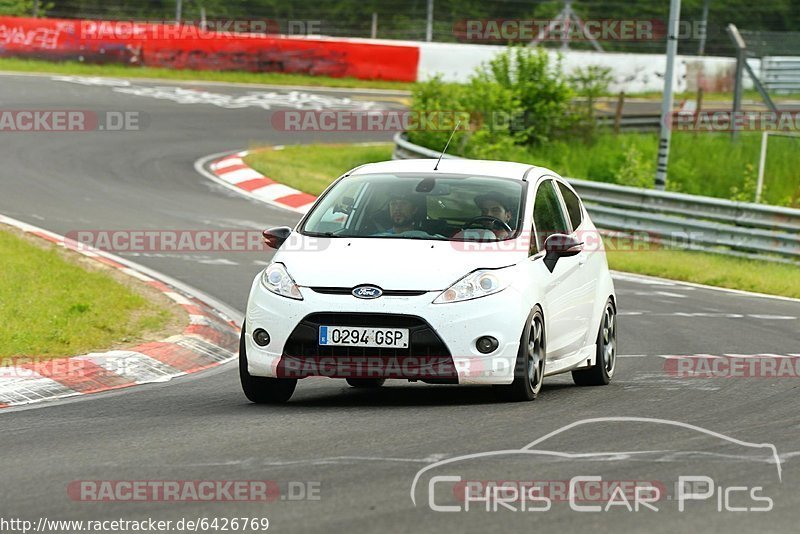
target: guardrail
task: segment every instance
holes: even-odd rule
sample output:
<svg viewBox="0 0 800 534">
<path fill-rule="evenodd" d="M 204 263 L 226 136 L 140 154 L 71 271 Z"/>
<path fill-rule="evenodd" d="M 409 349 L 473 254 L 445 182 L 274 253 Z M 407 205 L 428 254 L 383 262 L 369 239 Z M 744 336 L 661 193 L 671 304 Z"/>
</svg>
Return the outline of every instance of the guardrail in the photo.
<svg viewBox="0 0 800 534">
<path fill-rule="evenodd" d="M 627 235 L 665 242 L 685 248 L 704 250 L 731 255 L 794 263 L 800 262 L 800 210 L 780 207 L 618 185 L 570 178 L 566 178 L 582 198 L 595 224 L 600 228 L 616 231 Z M 401 132 L 396 135 L 393 159 L 438 158 L 439 152 L 410 143 Z M 445 158 L 459 158 L 445 154 Z"/>
<path fill-rule="evenodd" d="M 790 93 L 800 91 L 800 57 L 773 57 L 763 57 L 761 65 L 761 74 L 762 80 L 767 89 L 776 93 Z"/>
<path fill-rule="evenodd" d="M 620 116 L 618 131 L 623 132 L 650 132 L 659 131 L 661 123 L 661 119 L 660 114 L 639 114 L 637 115 L 629 114 Z M 595 118 L 597 126 L 602 128 L 615 129 L 615 117 L 611 115 L 602 115 Z"/>
</svg>

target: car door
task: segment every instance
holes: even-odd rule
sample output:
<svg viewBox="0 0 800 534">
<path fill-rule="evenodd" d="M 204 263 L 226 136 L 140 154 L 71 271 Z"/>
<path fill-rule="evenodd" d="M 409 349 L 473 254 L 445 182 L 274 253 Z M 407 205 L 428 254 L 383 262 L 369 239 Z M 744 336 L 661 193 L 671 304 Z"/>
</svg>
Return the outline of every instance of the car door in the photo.
<svg viewBox="0 0 800 534">
<path fill-rule="evenodd" d="M 592 317 L 595 309 L 595 302 L 597 290 L 600 255 L 594 254 L 591 245 L 591 240 L 599 238 L 599 236 L 589 236 L 584 224 L 585 218 L 582 204 L 576 193 L 561 179 L 555 180 L 573 235 L 586 244 L 577 256 L 578 266 L 572 282 L 578 300 L 574 320 L 574 327 L 576 332 L 583 332 L 580 345 L 584 346 L 595 342 L 596 330 Z"/>
<path fill-rule="evenodd" d="M 531 243 L 531 265 L 534 282 L 542 287 L 544 295 L 548 367 L 558 369 L 559 361 L 574 354 L 582 347 L 586 329 L 583 318 L 584 312 L 583 308 L 585 296 L 580 269 L 581 255 L 560 258 L 551 273 L 544 264 L 544 243 L 548 236 L 556 233 L 570 234 L 572 230 L 554 181 L 549 177 L 540 181 L 534 195 L 533 224 Z"/>
</svg>

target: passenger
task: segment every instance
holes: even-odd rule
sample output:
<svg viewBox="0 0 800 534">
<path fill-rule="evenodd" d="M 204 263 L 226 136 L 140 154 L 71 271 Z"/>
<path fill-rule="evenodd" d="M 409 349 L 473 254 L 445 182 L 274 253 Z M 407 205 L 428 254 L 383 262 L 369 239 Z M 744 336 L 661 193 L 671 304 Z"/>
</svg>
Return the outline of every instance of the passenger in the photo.
<svg viewBox="0 0 800 534">
<path fill-rule="evenodd" d="M 512 219 L 513 202 L 506 196 L 496 191 L 491 191 L 484 194 L 478 195 L 475 199 L 475 203 L 481 211 L 481 216 L 494 218 L 508 226 L 511 227 Z M 486 219 L 484 227 L 493 231 L 498 239 L 507 239 L 510 235 L 507 229 L 496 221 L 492 222 Z"/>
</svg>

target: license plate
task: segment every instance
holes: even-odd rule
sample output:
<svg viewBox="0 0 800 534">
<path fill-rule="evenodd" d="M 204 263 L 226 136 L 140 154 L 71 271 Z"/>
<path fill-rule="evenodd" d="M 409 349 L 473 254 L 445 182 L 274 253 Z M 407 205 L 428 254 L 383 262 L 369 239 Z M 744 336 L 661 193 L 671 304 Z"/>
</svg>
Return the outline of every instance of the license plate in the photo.
<svg viewBox="0 0 800 534">
<path fill-rule="evenodd" d="M 352 327 L 332 326 L 319 326 L 319 346 L 326 346 L 382 347 L 393 348 L 407 348 L 409 341 L 409 329 L 392 328 Z"/>
</svg>

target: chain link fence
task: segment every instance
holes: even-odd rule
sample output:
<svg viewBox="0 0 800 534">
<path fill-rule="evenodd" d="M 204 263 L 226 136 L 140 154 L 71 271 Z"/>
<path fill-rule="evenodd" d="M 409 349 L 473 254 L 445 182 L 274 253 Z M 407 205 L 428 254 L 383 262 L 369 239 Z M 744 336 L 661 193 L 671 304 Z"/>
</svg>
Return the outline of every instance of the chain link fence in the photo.
<svg viewBox="0 0 800 534">
<path fill-rule="evenodd" d="M 662 0 L 641 0 L 634 2 L 619 0 L 498 0 L 491 2 L 478 0 L 267 0 L 0 0 L 0 14 L 32 15 L 63 18 L 142 20 L 181 20 L 194 22 L 224 19 L 269 19 L 284 33 L 293 33 L 292 28 L 327 36 L 416 40 L 425 40 L 429 6 L 432 7 L 432 40 L 440 42 L 459 42 L 458 28 L 464 27 L 465 21 L 510 21 L 529 20 L 544 21 L 558 19 L 568 6 L 583 21 L 612 21 L 649 20 L 666 24 L 669 3 Z M 732 0 L 699 0 L 682 3 L 682 32 L 678 53 L 732 56 L 735 52 L 723 29 L 729 22 L 753 30 L 753 43 L 770 43 L 763 46 L 778 47 L 787 54 L 795 54 L 800 46 L 799 32 L 789 35 L 779 33 L 800 27 L 800 13 L 795 0 L 776 0 L 766 3 L 743 3 Z M 662 34 L 659 39 L 601 41 L 602 50 L 663 53 L 666 40 Z M 595 49 L 590 42 L 572 39 L 569 48 L 583 50 Z M 541 45 L 562 48 L 561 35 L 553 35 Z M 493 44 L 505 44 L 509 41 L 492 39 Z"/>
</svg>

